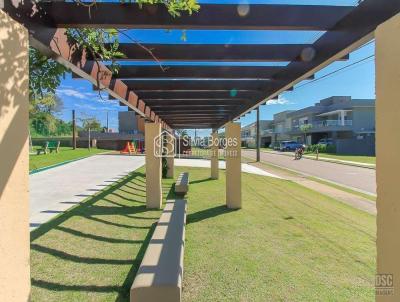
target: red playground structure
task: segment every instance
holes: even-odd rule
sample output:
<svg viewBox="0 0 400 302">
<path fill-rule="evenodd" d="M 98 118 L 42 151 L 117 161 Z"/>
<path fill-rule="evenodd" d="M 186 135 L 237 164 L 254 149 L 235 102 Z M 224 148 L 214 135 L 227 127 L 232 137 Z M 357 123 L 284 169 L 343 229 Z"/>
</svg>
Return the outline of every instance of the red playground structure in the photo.
<svg viewBox="0 0 400 302">
<path fill-rule="evenodd" d="M 126 142 L 125 148 L 120 151 L 121 154 L 127 154 L 131 155 L 142 154 L 144 153 L 144 142 L 139 140 L 132 140 L 134 141 L 130 141 Z"/>
</svg>

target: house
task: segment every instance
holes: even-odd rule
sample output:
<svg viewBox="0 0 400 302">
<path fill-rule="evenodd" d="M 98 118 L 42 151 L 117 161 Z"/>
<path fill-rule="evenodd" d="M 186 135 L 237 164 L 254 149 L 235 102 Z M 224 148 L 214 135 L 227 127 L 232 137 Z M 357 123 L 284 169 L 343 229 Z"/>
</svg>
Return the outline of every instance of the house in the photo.
<svg viewBox="0 0 400 302">
<path fill-rule="evenodd" d="M 265 121 L 266 123 L 260 123 L 263 127 L 260 126 L 261 146 L 268 144 L 276 145 L 285 140 L 294 140 L 309 145 L 318 143 L 321 139 L 328 138 L 332 140 L 336 147 L 336 151 L 341 154 L 362 155 L 375 155 L 375 100 L 371 99 L 353 99 L 349 96 L 334 96 L 322 100 L 314 105 L 298 110 L 288 110 L 275 114 L 272 121 Z M 242 128 L 242 140 L 246 142 L 246 146 L 252 147 L 255 146 L 255 123 Z"/>
<path fill-rule="evenodd" d="M 256 130 L 257 132 L 256 126 L 257 128 L 256 122 L 253 123 L 246 126 L 241 129 L 241 134 L 242 146 L 245 147 L 255 148 L 256 146 Z M 271 136 L 268 136 L 268 133 L 272 133 L 273 120 L 260 120 L 260 137 L 261 147 L 268 147 L 271 143 Z"/>
<path fill-rule="evenodd" d="M 375 155 L 375 100 L 369 99 L 353 99 L 348 96 L 334 96 L 329 98 L 322 100 L 314 105 L 303 109 L 291 112 L 287 116 L 291 123 L 290 130 L 286 133 L 294 140 L 308 145 L 313 144 L 317 144 L 322 138 L 330 138 L 336 146 L 337 152 L 341 154 L 348 154 L 371 155 Z"/>
</svg>

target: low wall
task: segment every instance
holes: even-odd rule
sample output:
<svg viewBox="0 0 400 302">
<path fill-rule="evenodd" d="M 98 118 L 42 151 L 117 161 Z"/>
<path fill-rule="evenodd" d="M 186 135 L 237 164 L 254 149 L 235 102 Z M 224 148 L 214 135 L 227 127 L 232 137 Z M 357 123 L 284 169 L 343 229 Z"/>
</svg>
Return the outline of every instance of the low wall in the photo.
<svg viewBox="0 0 400 302">
<path fill-rule="evenodd" d="M 337 154 L 350 155 L 358 155 L 371 156 L 375 156 L 375 136 L 369 136 L 362 139 L 358 139 L 354 138 L 350 139 L 336 139 L 336 150 Z"/>
<path fill-rule="evenodd" d="M 60 141 L 60 146 L 65 147 L 72 147 L 72 137 L 46 137 L 44 138 L 32 138 L 32 142 L 33 146 L 42 146 L 47 141 Z"/>
</svg>

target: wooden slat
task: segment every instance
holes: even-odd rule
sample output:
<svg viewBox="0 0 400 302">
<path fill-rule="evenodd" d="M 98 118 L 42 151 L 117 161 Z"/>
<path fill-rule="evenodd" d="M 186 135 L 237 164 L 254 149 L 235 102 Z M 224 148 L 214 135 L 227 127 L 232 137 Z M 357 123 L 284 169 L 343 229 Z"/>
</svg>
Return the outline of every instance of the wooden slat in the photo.
<svg viewBox="0 0 400 302">
<path fill-rule="evenodd" d="M 110 28 L 157 28 L 164 29 L 169 28 L 200 29 L 241 29 L 286 30 L 326 30 L 330 28 L 340 19 L 350 12 L 354 8 L 349 6 L 288 5 L 262 4 L 253 5 L 217 4 L 201 4 L 200 12 L 189 15 L 183 12 L 180 18 L 171 17 L 164 5 L 144 5 L 142 10 L 136 3 L 98 3 L 90 9 L 90 14 L 86 7 L 72 3 L 54 1 L 50 3 L 46 2 L 41 3 L 41 9 L 52 17 L 54 23 L 59 27 L 72 27 L 77 28 L 81 27 Z"/>
<path fill-rule="evenodd" d="M 156 65 L 144 66 L 146 65 L 122 65 L 117 73 L 112 77 L 116 79 L 141 78 L 208 78 L 237 78 L 242 79 L 246 78 L 251 79 L 271 79 L 273 75 L 284 70 L 285 66 L 195 66 L 164 66 L 164 71 L 160 66 Z"/>
<path fill-rule="evenodd" d="M 134 43 L 120 43 L 119 50 L 125 55 L 123 59 L 117 59 L 120 61 L 154 61 L 154 56 L 160 61 L 224 61 L 231 62 L 238 61 L 277 62 L 300 61 L 304 60 L 301 56 L 302 52 L 306 49 L 312 48 L 312 44 L 186 44 L 143 44 L 139 45 Z M 341 59 L 343 60 L 348 59 L 348 56 Z"/>
</svg>

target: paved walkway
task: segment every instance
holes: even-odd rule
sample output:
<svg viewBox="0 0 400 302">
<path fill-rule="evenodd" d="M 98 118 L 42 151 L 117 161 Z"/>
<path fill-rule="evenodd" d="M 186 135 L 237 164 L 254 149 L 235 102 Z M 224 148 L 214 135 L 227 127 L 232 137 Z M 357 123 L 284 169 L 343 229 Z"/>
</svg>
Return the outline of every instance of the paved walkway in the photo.
<svg viewBox="0 0 400 302">
<path fill-rule="evenodd" d="M 133 171 L 141 167 L 145 164 L 145 156 L 126 156 L 105 154 L 103 155 L 97 155 L 37 173 L 30 175 L 30 228 L 31 230 L 46 222 L 55 216 L 80 202 Z M 175 166 L 210 167 L 210 161 L 198 159 L 175 159 Z M 280 177 L 247 164 L 242 164 L 242 171 L 255 174 L 272 177 Z M 225 161 L 220 161 L 219 165 L 221 169 L 225 169 Z"/>
<path fill-rule="evenodd" d="M 210 168 L 211 164 L 210 160 L 200 159 L 175 159 L 174 163 L 176 167 L 177 166 L 199 167 Z M 270 173 L 264 170 L 254 166 L 248 164 L 242 163 L 241 166 L 241 171 L 247 173 L 255 174 L 265 176 L 277 178 L 283 178 L 275 174 Z M 226 169 L 225 161 L 219 161 L 219 169 Z"/>
<path fill-rule="evenodd" d="M 302 173 L 330 181 L 364 192 L 372 194 L 376 194 L 376 175 L 375 170 L 371 169 L 347 165 L 338 164 L 322 161 L 317 161 L 304 158 L 298 161 L 296 161 L 291 157 L 271 153 L 261 152 L 261 160 L 270 163 Z M 255 159 L 256 154 L 254 150 L 242 150 L 242 155 L 248 158 Z"/>
<path fill-rule="evenodd" d="M 144 165 L 146 159 L 142 156 L 135 157 L 131 156 L 111 155 L 103 154 L 105 155 L 97 155 L 37 173 L 30 175 L 30 226 L 31 230 L 55 216 L 73 206 L 79 203 L 86 198 L 92 195 L 136 169 Z"/>
</svg>

